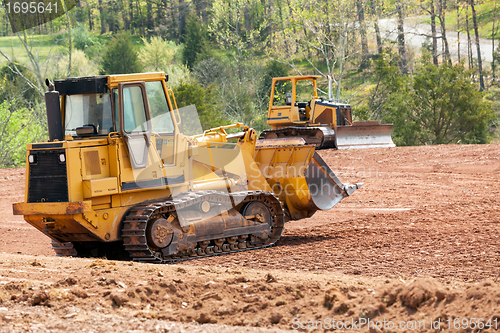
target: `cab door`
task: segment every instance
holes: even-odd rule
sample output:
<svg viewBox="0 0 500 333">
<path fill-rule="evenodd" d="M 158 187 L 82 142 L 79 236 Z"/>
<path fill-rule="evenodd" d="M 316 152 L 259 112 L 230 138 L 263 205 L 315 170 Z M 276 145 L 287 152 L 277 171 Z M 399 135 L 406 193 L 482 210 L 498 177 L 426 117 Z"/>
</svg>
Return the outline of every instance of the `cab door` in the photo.
<svg viewBox="0 0 500 333">
<path fill-rule="evenodd" d="M 144 82 L 135 82 L 133 83 L 122 83 L 118 84 L 119 96 L 120 131 L 128 150 L 130 158 L 131 165 L 133 169 L 141 169 L 147 167 L 148 157 L 148 153 L 150 144 L 151 130 L 149 107 L 147 102 L 146 87 Z"/>
</svg>

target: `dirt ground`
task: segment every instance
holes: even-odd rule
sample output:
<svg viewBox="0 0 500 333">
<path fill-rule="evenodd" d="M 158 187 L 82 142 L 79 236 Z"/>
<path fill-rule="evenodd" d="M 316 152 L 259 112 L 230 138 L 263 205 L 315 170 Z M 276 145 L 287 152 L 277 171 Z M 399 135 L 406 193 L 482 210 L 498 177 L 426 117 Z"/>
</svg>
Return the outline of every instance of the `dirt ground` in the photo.
<svg viewBox="0 0 500 333">
<path fill-rule="evenodd" d="M 484 327 L 488 332 L 500 326 L 499 260 L 500 256 L 500 144 L 405 147 L 342 151 L 320 151 L 321 155 L 343 182 L 365 182 L 363 187 L 329 211 L 316 213 L 312 218 L 288 223 L 281 239 L 271 248 L 191 261 L 176 265 L 153 265 L 92 259 L 56 258 L 51 251 L 49 239 L 12 214 L 11 202 L 24 200 L 24 169 L 0 169 L 0 323 L 0 331 L 62 332 L 71 330 L 102 332 L 126 331 L 179 332 L 266 332 L 299 328 L 322 331 L 331 326 L 333 320 L 354 324 L 354 330 L 372 331 L 459 330 Z M 440 325 L 431 326 L 439 317 Z"/>
</svg>

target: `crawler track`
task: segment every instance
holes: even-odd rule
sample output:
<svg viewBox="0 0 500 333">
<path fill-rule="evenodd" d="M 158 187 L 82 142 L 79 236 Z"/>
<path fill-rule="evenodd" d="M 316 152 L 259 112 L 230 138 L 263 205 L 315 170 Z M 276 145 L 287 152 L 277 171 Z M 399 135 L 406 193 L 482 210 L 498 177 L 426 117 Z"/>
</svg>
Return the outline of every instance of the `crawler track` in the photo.
<svg viewBox="0 0 500 333">
<path fill-rule="evenodd" d="M 154 263 L 169 263 L 193 259 L 201 257 L 208 257 L 228 253 L 240 252 L 260 248 L 270 247 L 280 238 L 284 224 L 284 212 L 278 199 L 271 192 L 256 191 L 227 194 L 214 191 L 204 191 L 187 193 L 172 200 L 153 202 L 136 206 L 131 209 L 125 218 L 122 230 L 122 237 L 125 250 L 134 261 Z M 271 235 L 265 239 L 258 239 L 249 234 L 236 237 L 218 238 L 193 244 L 186 250 L 167 256 L 148 245 L 146 235 L 148 222 L 152 217 L 159 216 L 167 217 L 178 210 L 188 208 L 203 201 L 208 201 L 213 204 L 223 204 L 234 207 L 236 202 L 239 208 L 250 202 L 262 202 L 268 207 L 271 213 Z M 71 243 L 53 243 L 52 247 L 57 255 L 64 256 L 71 255 L 75 256 L 76 252 Z"/>
<path fill-rule="evenodd" d="M 262 132 L 259 138 L 262 139 L 283 138 L 296 137 L 300 137 L 304 139 L 307 144 L 312 144 L 316 146 L 316 149 L 326 149 L 335 148 L 335 131 L 328 127 L 299 127 L 288 127 L 272 130 L 266 130 Z"/>
</svg>

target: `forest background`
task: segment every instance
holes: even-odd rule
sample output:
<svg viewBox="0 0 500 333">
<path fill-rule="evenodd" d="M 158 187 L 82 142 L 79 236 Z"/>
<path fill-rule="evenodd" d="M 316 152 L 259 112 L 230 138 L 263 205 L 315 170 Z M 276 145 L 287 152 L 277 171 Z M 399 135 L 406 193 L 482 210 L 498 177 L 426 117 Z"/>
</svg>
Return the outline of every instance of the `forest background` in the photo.
<svg viewBox="0 0 500 333">
<path fill-rule="evenodd" d="M 272 77 L 311 74 L 322 75 L 318 85 L 323 95 L 327 95 L 327 76 L 332 76 L 335 90 L 339 85 L 340 100 L 352 104 L 356 120 L 378 120 L 384 123 L 394 123 L 393 140 L 398 145 L 485 143 L 499 140 L 500 94 L 498 83 L 500 5 L 497 1 L 457 0 L 128 0 L 85 0 L 57 19 L 38 27 L 16 33 L 10 27 L 6 6 L 0 5 L 0 166 L 17 166 L 24 163 L 26 143 L 47 140 L 47 129 L 43 98 L 45 77 L 53 80 L 69 77 L 156 71 L 165 71 L 169 76 L 169 86 L 174 90 L 179 107 L 195 103 L 204 129 L 234 122 L 243 122 L 259 131 L 267 129 L 266 120 Z M 430 27 L 421 46 L 408 45 L 408 24 L 424 24 Z M 493 46 L 490 63 L 482 60 L 480 37 L 489 39 Z M 453 53 L 450 37 L 453 33 L 466 51 Z M 394 22 L 395 31 L 388 31 L 382 22 Z"/>
</svg>

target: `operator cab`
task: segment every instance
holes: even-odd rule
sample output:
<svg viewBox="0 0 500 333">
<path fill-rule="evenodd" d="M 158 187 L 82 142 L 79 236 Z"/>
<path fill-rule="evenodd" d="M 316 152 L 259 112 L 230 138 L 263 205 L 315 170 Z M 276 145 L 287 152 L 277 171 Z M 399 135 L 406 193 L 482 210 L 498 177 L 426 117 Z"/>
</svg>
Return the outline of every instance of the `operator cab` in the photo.
<svg viewBox="0 0 500 333">
<path fill-rule="evenodd" d="M 292 124 L 298 122 L 308 122 L 311 120 L 313 107 L 312 102 L 318 98 L 316 80 L 321 77 L 314 74 L 310 76 L 298 76 L 277 78 L 273 78 L 272 94 L 271 98 L 270 107 L 268 114 L 268 125 L 281 124 Z"/>
<path fill-rule="evenodd" d="M 51 88 L 61 96 L 60 104 L 57 98 L 47 110 L 51 114 L 55 114 L 50 118 L 57 119 L 57 113 L 62 119 L 62 127 L 58 135 L 51 135 L 51 140 L 79 140 L 120 135 L 127 145 L 130 154 L 132 166 L 136 168 L 144 168 L 147 164 L 147 156 L 152 135 L 155 139 L 156 149 L 164 164 L 174 164 L 174 141 L 179 119 L 174 119 L 173 110 L 177 109 L 172 91 L 166 88 L 167 76 L 163 73 L 147 73 L 142 75 L 135 74 L 73 78 L 55 81 L 55 86 Z"/>
<path fill-rule="evenodd" d="M 151 122 L 151 131 L 158 133 L 174 133 L 175 128 L 166 95 L 161 80 L 145 82 L 145 92 L 144 96 L 140 85 L 128 85 L 122 90 L 123 108 L 123 126 L 120 128 L 119 93 L 119 88 L 108 89 L 106 76 L 99 77 L 73 78 L 55 81 L 55 89 L 62 96 L 64 136 L 70 135 L 75 139 L 96 136 L 107 136 L 111 133 L 122 131 L 126 133 L 147 131 L 147 122 Z"/>
</svg>

